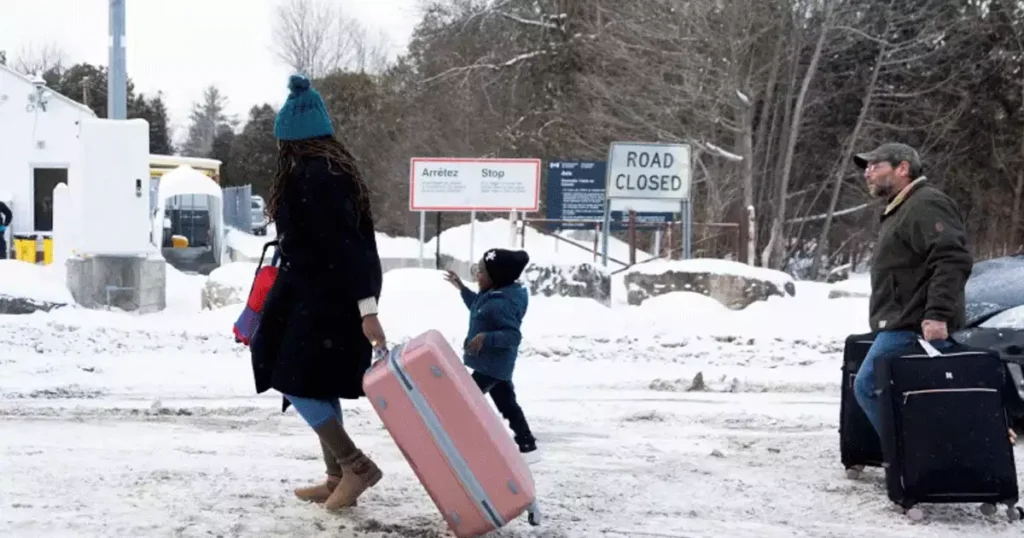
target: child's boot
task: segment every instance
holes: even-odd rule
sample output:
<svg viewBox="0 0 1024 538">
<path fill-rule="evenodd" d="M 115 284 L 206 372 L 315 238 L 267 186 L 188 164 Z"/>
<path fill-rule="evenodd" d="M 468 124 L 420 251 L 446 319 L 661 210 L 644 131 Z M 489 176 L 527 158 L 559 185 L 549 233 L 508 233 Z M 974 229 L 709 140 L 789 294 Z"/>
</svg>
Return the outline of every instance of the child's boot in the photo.
<svg viewBox="0 0 1024 538">
<path fill-rule="evenodd" d="M 518 446 L 520 453 L 526 462 L 531 464 L 536 463 L 541 460 L 541 456 L 537 448 L 535 439 L 531 436 L 527 438 L 516 437 L 515 440 Z"/>
</svg>

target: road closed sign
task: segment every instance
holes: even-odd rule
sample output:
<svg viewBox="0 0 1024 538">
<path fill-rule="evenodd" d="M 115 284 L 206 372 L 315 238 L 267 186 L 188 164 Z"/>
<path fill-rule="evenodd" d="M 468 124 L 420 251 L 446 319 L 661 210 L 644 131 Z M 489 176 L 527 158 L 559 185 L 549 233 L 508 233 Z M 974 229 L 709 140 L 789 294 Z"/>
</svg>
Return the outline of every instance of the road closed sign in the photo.
<svg viewBox="0 0 1024 538">
<path fill-rule="evenodd" d="M 688 200 L 690 195 L 691 177 L 691 150 L 689 145 L 622 142 L 613 142 L 610 148 L 608 163 L 607 199 L 641 199 Z"/>
<path fill-rule="evenodd" d="M 512 210 L 531 212 L 538 210 L 541 173 L 541 161 L 537 159 L 476 159 L 454 158 L 412 158 L 410 168 L 410 211 L 483 211 L 506 212 Z"/>
</svg>

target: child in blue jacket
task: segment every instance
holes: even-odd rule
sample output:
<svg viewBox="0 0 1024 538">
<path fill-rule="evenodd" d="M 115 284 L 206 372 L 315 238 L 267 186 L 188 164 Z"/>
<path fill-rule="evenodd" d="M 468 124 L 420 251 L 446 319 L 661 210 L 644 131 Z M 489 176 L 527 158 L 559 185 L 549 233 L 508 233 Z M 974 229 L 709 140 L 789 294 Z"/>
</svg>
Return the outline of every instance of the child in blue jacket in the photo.
<svg viewBox="0 0 1024 538">
<path fill-rule="evenodd" d="M 527 252 L 492 248 L 486 252 L 477 267 L 476 277 L 479 293 L 469 290 L 454 272 L 448 271 L 446 279 L 458 289 L 464 302 L 470 311 L 469 329 L 465 343 L 464 364 L 474 371 L 472 377 L 483 392 L 490 395 L 500 413 L 508 422 L 520 451 L 530 462 L 537 459 L 536 442 L 516 397 L 512 378 L 521 338 L 520 328 L 528 306 L 528 291 L 517 281 L 529 261 Z"/>
</svg>

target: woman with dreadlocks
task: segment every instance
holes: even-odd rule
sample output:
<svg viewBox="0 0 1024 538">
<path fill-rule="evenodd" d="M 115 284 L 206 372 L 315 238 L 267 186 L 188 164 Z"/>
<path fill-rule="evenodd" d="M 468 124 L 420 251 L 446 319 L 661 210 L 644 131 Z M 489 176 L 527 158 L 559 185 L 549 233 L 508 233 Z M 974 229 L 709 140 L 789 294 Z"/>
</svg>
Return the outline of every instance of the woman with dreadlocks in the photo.
<svg viewBox="0 0 1024 538">
<path fill-rule="evenodd" d="M 363 398 L 362 379 L 370 364 L 373 346 L 385 346 L 385 336 L 376 315 L 382 276 L 367 188 L 351 154 L 334 137 L 334 131 L 322 99 L 305 77 L 294 75 L 289 82 L 290 95 L 276 117 L 274 132 L 280 148 L 278 166 L 267 209 L 278 230 L 281 269 L 263 307 L 262 319 L 251 343 L 253 369 L 258 394 L 272 388 L 284 394 L 283 411 L 291 404 L 319 437 L 328 476 L 323 483 L 294 490 L 299 499 L 322 503 L 331 510 L 355 505 L 358 497 L 382 478 L 381 470 L 354 444 L 344 427 L 339 399 Z"/>
</svg>

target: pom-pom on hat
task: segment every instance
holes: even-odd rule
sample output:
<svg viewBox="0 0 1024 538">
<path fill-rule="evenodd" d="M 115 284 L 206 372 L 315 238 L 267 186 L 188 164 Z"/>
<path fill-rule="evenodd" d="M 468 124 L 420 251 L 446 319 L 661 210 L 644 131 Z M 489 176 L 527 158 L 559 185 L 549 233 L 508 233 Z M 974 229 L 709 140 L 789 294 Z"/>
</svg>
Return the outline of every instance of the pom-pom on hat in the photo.
<svg viewBox="0 0 1024 538">
<path fill-rule="evenodd" d="M 317 138 L 327 136 L 333 136 L 334 130 L 323 100 L 318 92 L 312 88 L 310 80 L 302 75 L 292 75 L 289 80 L 288 87 L 290 92 L 284 104 L 277 114 L 275 120 L 274 133 L 276 140 L 289 141 Z"/>
</svg>

